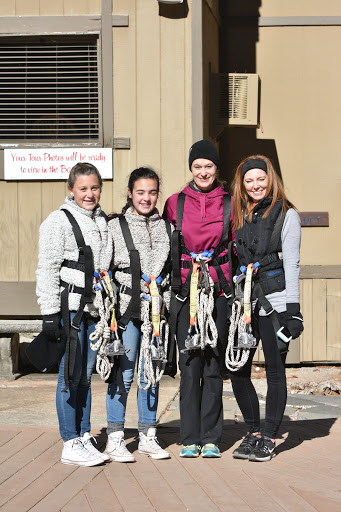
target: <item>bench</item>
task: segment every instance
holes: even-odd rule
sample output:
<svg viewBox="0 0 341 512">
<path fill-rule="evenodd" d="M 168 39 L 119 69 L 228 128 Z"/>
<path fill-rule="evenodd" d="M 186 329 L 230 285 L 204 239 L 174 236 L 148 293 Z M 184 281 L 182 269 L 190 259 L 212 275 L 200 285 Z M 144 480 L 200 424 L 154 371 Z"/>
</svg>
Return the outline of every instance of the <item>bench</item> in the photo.
<svg viewBox="0 0 341 512">
<path fill-rule="evenodd" d="M 35 292 L 35 282 L 0 282 L 0 379 L 14 379 L 20 376 L 20 333 L 36 333 L 41 331 L 42 327 L 42 323 L 40 311 Z"/>
</svg>

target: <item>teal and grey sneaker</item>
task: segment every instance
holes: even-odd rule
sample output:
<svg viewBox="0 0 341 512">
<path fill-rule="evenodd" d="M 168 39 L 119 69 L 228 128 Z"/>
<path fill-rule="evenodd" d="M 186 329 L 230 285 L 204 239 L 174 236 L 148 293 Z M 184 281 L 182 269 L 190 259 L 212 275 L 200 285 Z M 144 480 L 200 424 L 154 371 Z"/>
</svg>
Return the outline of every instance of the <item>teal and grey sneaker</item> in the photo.
<svg viewBox="0 0 341 512">
<path fill-rule="evenodd" d="M 217 445 L 216 445 L 212 443 L 207 443 L 209 444 L 205 444 L 202 449 L 202 457 L 211 458 L 219 458 L 221 457 L 221 453 Z"/>
<path fill-rule="evenodd" d="M 198 445 L 194 444 L 190 445 L 187 445 L 183 447 L 179 455 L 180 457 L 187 458 L 194 458 L 199 456 L 200 452 L 200 448 Z"/>
</svg>

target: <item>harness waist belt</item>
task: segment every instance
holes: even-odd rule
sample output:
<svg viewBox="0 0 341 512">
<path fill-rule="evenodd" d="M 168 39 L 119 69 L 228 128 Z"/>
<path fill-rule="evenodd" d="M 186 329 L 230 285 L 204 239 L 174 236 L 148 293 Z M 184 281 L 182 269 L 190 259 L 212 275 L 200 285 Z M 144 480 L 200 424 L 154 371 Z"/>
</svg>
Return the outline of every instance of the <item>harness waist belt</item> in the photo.
<svg viewBox="0 0 341 512">
<path fill-rule="evenodd" d="M 85 294 L 84 293 L 85 289 L 66 282 L 61 280 L 60 282 L 61 286 L 68 289 L 69 293 Z"/>
<path fill-rule="evenodd" d="M 226 255 L 216 257 L 211 260 L 207 262 L 208 266 L 212 266 L 221 265 L 229 262 L 227 253 Z M 181 259 L 180 264 L 180 269 L 188 269 L 192 267 L 192 261 L 190 260 L 185 260 Z"/>
<path fill-rule="evenodd" d="M 85 272 L 85 263 L 83 263 L 81 257 L 79 261 L 68 260 L 64 260 L 62 264 L 62 267 L 65 267 L 82 271 L 83 272 Z"/>
</svg>

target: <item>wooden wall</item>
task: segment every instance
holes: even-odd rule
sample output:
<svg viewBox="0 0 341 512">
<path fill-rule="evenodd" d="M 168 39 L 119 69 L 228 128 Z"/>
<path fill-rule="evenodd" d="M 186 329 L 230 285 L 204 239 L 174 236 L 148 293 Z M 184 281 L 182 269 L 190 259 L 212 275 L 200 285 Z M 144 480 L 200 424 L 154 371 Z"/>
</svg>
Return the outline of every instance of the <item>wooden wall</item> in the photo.
<svg viewBox="0 0 341 512">
<path fill-rule="evenodd" d="M 341 361 L 341 345 L 340 341 L 341 325 L 341 279 L 305 279 L 301 281 L 301 295 L 302 311 L 305 321 L 305 329 L 301 337 L 300 358 L 301 362 L 334 361 Z"/>
<path fill-rule="evenodd" d="M 340 313 L 341 309 L 341 279 L 336 279 L 304 278 L 300 280 L 301 311 L 304 319 L 304 330 L 300 338 L 291 342 L 289 353 L 287 359 L 287 364 L 311 363 L 339 363 L 341 360 L 341 317 Z M 255 361 L 264 363 L 263 351 L 259 348 L 255 356 Z"/>
<path fill-rule="evenodd" d="M 191 34 L 190 11 L 184 16 L 174 17 L 171 6 L 161 8 L 156 0 L 113 0 L 113 14 L 129 14 L 129 27 L 113 27 L 113 52 L 114 72 L 113 83 L 114 105 L 114 137 L 130 137 L 130 150 L 114 150 L 114 180 L 105 182 L 101 202 L 102 207 L 106 212 L 119 211 L 125 202 L 127 181 L 130 171 L 139 166 L 152 166 L 161 176 L 162 183 L 161 210 L 166 197 L 179 190 L 189 178 L 186 161 L 189 147 L 192 143 L 191 132 Z M 62 182 L 0 182 L 0 206 L 2 214 L 0 218 L 0 281 L 34 281 L 37 263 L 38 235 L 39 226 L 49 213 L 61 205 L 67 193 L 66 183 Z M 88 15 L 101 13 L 101 0 L 0 0 L 0 16 Z"/>
<path fill-rule="evenodd" d="M 162 184 L 159 208 L 171 193 L 177 192 L 189 178 L 186 164 L 187 152 L 192 142 L 191 135 L 191 38 L 190 11 L 187 17 L 171 18 L 173 6 L 163 7 L 164 16 L 159 14 L 159 6 L 157 2 L 144 2 L 133 0 L 115 0 L 115 14 L 129 14 L 129 30 L 114 29 L 114 136 L 130 136 L 131 149 L 127 151 L 114 151 L 113 207 L 119 210 L 125 201 L 126 193 L 127 179 L 131 171 L 138 166 L 151 166 L 160 173 Z"/>
</svg>

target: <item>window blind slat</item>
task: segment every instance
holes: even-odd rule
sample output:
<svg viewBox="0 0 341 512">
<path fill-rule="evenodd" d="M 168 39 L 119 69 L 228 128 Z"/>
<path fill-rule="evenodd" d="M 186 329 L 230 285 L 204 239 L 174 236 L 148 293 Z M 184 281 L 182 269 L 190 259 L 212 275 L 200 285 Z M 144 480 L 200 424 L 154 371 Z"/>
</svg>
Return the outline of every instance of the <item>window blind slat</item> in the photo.
<svg viewBox="0 0 341 512">
<path fill-rule="evenodd" d="M 55 139 L 99 139 L 99 96 L 96 37 L 79 36 L 77 41 L 71 41 L 76 38 L 68 37 L 70 41 L 65 41 L 65 36 L 44 37 L 40 42 L 36 37 L 26 36 L 15 41 L 4 38 L 0 39 L 0 136 L 2 140 L 18 140 L 46 138 Z"/>
</svg>

